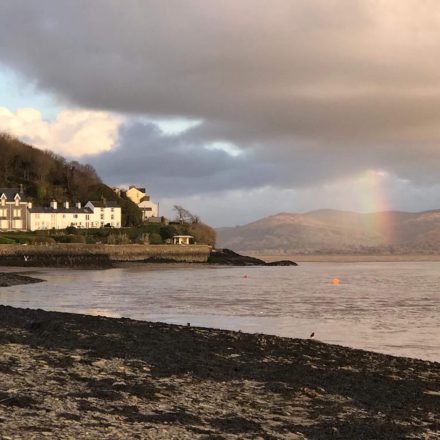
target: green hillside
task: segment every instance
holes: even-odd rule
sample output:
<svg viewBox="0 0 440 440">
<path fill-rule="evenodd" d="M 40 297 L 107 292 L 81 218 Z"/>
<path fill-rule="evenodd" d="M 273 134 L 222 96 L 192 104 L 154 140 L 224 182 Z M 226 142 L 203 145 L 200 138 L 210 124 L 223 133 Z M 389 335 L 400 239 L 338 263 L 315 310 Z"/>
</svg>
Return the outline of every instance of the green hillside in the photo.
<svg viewBox="0 0 440 440">
<path fill-rule="evenodd" d="M 18 187 L 22 184 L 25 191 L 34 202 L 39 205 L 48 205 L 52 199 L 62 202 L 66 200 L 86 202 L 90 200 L 98 200 L 104 199 L 117 201 L 122 206 L 122 226 L 132 226 L 141 223 L 142 214 L 138 207 L 128 199 L 120 197 L 109 187 L 102 182 L 93 167 L 73 161 L 67 161 L 62 157 L 49 151 L 43 151 L 26 144 L 6 134 L 0 134 L 0 187 Z"/>
</svg>

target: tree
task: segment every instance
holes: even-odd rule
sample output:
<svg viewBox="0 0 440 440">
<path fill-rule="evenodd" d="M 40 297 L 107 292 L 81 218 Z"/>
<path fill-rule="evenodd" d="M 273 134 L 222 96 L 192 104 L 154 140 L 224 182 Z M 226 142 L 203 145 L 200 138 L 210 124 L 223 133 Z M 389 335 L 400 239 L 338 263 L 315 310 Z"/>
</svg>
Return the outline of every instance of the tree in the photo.
<svg viewBox="0 0 440 440">
<path fill-rule="evenodd" d="M 194 237 L 194 241 L 199 244 L 206 244 L 215 247 L 216 241 L 216 231 L 208 225 L 201 223 L 194 223 L 188 226 L 188 233 Z"/>
<path fill-rule="evenodd" d="M 200 223 L 200 218 L 196 215 L 193 214 L 188 210 L 179 205 L 174 205 L 173 209 L 176 211 L 176 221 L 177 221 L 182 224 L 193 224 Z"/>
</svg>

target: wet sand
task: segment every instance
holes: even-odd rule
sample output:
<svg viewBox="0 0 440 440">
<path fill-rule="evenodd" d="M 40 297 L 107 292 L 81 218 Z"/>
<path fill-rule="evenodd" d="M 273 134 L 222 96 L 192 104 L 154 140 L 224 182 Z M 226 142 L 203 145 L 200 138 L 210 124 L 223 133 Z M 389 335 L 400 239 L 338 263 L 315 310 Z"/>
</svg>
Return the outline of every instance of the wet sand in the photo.
<svg viewBox="0 0 440 440">
<path fill-rule="evenodd" d="M 138 321 L 15 308 L 0 306 L 0 433 L 3 439 L 199 439 L 440 439 L 440 363 L 401 358 L 325 344 L 315 341 Z"/>
</svg>

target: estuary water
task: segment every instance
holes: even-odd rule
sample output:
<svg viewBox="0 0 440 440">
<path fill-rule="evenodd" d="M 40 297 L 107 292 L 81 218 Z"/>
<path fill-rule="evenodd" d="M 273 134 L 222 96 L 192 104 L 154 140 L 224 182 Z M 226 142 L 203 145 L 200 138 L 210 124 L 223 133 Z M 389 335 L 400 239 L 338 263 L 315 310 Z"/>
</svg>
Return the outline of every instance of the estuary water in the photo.
<svg viewBox="0 0 440 440">
<path fill-rule="evenodd" d="M 316 340 L 390 354 L 440 361 L 440 262 L 412 262 L 382 263 L 303 263 L 297 267 L 267 267 L 239 268 L 199 266 L 158 266 L 136 265 L 102 271 L 47 269 L 26 270 L 27 274 L 45 279 L 46 283 L 0 288 L 0 304 L 31 308 L 175 323 L 265 333 L 289 337 L 308 338 L 313 331 Z M 341 279 L 339 285 L 331 284 L 333 278 Z"/>
</svg>

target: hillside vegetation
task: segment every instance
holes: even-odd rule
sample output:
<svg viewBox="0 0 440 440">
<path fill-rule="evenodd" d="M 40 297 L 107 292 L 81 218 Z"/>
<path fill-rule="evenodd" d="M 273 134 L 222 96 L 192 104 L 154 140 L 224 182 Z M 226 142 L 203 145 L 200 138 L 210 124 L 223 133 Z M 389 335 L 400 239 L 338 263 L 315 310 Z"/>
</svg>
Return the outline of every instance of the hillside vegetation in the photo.
<svg viewBox="0 0 440 440">
<path fill-rule="evenodd" d="M 142 215 L 138 207 L 128 199 L 116 195 L 112 189 L 103 183 L 92 166 L 74 161 L 67 161 L 62 157 L 50 151 L 43 151 L 26 144 L 6 134 L 0 134 L 0 150 L 1 154 L 0 167 L 0 187 L 18 187 L 23 184 L 25 191 L 37 205 L 48 205 L 52 199 L 62 202 L 66 200 L 73 201 L 80 201 L 84 203 L 89 200 L 98 200 L 104 199 L 117 201 L 123 207 L 123 215 L 122 222 L 125 227 L 140 224 Z"/>
<path fill-rule="evenodd" d="M 268 217 L 246 225 L 235 227 L 218 229 L 218 246 L 232 249 L 239 252 L 257 253 L 261 255 L 306 254 L 384 254 L 382 255 L 420 253 L 432 254 L 440 252 L 440 210 L 429 211 L 417 213 L 401 212 L 382 212 L 366 214 L 333 210 L 319 210 L 303 214 L 283 213 Z"/>
</svg>

